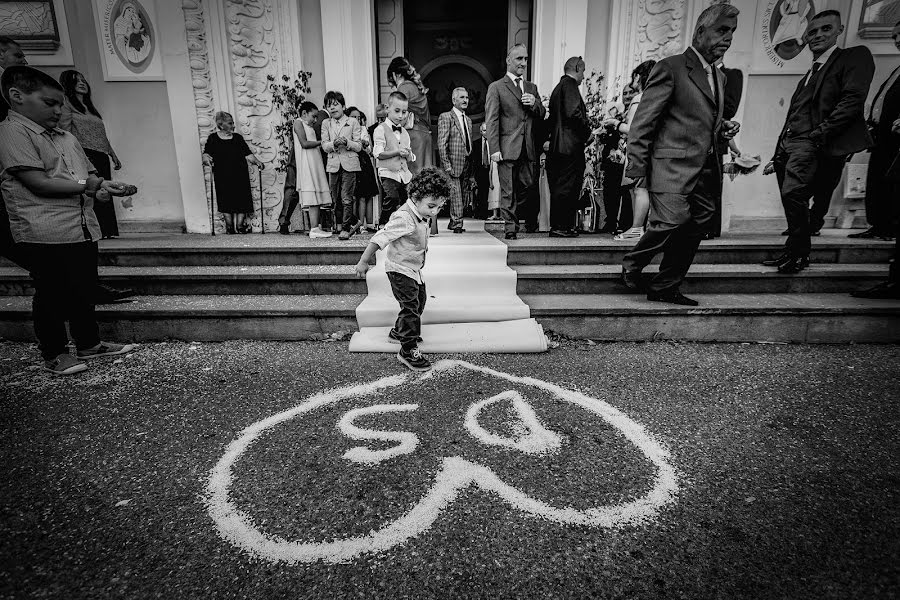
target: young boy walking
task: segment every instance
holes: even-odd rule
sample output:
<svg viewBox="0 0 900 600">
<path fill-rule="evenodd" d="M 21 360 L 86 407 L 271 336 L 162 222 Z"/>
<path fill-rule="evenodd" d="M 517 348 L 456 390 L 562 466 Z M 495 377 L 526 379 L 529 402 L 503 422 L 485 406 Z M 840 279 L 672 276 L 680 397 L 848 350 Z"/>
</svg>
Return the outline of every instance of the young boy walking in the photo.
<svg viewBox="0 0 900 600">
<path fill-rule="evenodd" d="M 51 77 L 26 65 L 6 68 L 0 80 L 0 89 L 10 105 L 9 117 L 0 124 L 0 186 L 8 212 L 13 240 L 27 258 L 34 284 L 33 321 L 45 369 L 56 375 L 67 375 L 87 370 L 85 359 L 124 354 L 133 350 L 135 346 L 101 342 L 94 310 L 94 293 L 97 286 L 97 242 L 102 236 L 93 209 L 93 201 L 108 202 L 113 195 L 134 194 L 134 186 L 100 179 L 74 135 L 57 128 L 64 100 L 63 88 Z M 76 344 L 77 358 L 68 353 L 67 321 Z"/>
<path fill-rule="evenodd" d="M 434 219 L 450 195 L 450 182 L 445 172 L 433 167 L 426 167 L 410 181 L 409 188 L 409 199 L 393 213 L 386 226 L 374 235 L 355 268 L 357 276 L 364 278 L 376 251 L 387 248 L 385 259 L 385 268 L 394 296 L 401 306 L 394 328 L 390 331 L 389 336 L 401 344 L 397 359 L 413 371 L 428 371 L 432 365 L 418 348 L 421 332 L 421 317 L 427 298 L 425 284 L 420 271 L 425 263 L 430 227 L 429 219 Z"/>
<path fill-rule="evenodd" d="M 321 134 L 321 146 L 328 156 L 326 168 L 329 178 L 332 199 L 334 206 L 336 228 L 340 217 L 343 225 L 338 239 L 347 240 L 359 230 L 361 223 L 355 212 L 355 194 L 357 178 L 361 168 L 357 152 L 362 150 L 362 130 L 358 121 L 345 114 L 346 103 L 342 92 L 328 91 L 324 98 L 324 107 L 330 116 L 322 123 Z"/>
<path fill-rule="evenodd" d="M 411 150 L 409 134 L 403 126 L 408 117 L 408 99 L 404 93 L 394 92 L 389 96 L 387 114 L 387 119 L 373 131 L 373 153 L 383 189 L 379 225 L 385 225 L 389 220 L 393 212 L 399 208 L 407 199 L 407 187 L 412 177 L 407 163 L 417 161 Z"/>
</svg>

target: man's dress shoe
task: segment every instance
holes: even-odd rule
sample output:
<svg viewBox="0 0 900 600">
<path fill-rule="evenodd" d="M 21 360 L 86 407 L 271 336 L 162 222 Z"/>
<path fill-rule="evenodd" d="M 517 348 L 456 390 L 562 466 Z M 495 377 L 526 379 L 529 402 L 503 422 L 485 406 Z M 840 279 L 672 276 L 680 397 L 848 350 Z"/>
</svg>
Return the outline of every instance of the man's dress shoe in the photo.
<svg viewBox="0 0 900 600">
<path fill-rule="evenodd" d="M 870 228 L 862 232 L 853 233 L 848 235 L 847 238 L 858 239 L 870 239 L 874 238 L 878 236 L 878 232 L 874 227 L 870 227 Z"/>
<path fill-rule="evenodd" d="M 675 289 L 674 291 L 654 292 L 647 293 L 647 299 L 651 301 L 662 302 L 686 306 L 698 306 L 700 303 L 685 296 Z"/>
<path fill-rule="evenodd" d="M 809 257 L 794 257 L 778 267 L 778 272 L 782 274 L 797 274 L 809 266 Z"/>
<path fill-rule="evenodd" d="M 549 237 L 570 238 L 578 237 L 578 234 L 576 232 L 568 230 L 560 230 L 552 229 L 549 233 Z"/>
<path fill-rule="evenodd" d="M 465 229 L 461 227 L 457 227 L 457 228 L 452 229 L 453 233 L 458 234 L 464 233 L 466 231 Z"/>
<path fill-rule="evenodd" d="M 790 229 L 787 229 L 780 233 L 781 236 L 789 236 L 790 234 Z"/>
<path fill-rule="evenodd" d="M 526 226 L 525 229 L 525 233 L 538 233 L 539 229 L 540 228 L 536 225 L 534 226 Z"/>
<path fill-rule="evenodd" d="M 851 296 L 858 298 L 873 299 L 900 299 L 900 283 L 896 282 L 884 282 L 864 290 L 851 292 Z"/>
<path fill-rule="evenodd" d="M 789 261 L 791 258 L 788 254 L 784 253 L 773 259 L 769 259 L 762 261 L 762 265 L 766 266 L 770 266 L 779 267 Z"/>
<path fill-rule="evenodd" d="M 517 234 L 513 232 L 509 232 L 504 235 L 506 240 L 516 240 L 517 238 Z"/>
</svg>

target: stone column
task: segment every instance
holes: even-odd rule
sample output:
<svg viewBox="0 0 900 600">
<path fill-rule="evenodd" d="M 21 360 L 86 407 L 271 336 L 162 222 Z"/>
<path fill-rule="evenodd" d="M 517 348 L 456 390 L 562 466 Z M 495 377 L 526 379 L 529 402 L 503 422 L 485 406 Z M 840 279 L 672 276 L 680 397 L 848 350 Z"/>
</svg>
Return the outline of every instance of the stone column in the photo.
<svg viewBox="0 0 900 600">
<path fill-rule="evenodd" d="M 282 116 L 273 106 L 267 75 L 280 80 L 283 74 L 293 78 L 302 67 L 298 7 L 295 3 L 272 0 L 182 0 L 194 111 L 192 122 L 188 128 L 188 116 L 182 115 L 174 118 L 185 121 L 183 131 L 193 131 L 193 153 L 197 155 L 196 161 L 183 147 L 179 153 L 179 169 L 183 184 L 203 176 L 199 164 L 199 147 L 215 128 L 213 117 L 217 110 L 229 111 L 235 118 L 236 130 L 244 137 L 256 156 L 268 166 L 262 175 L 262 199 L 255 168 L 251 177 L 251 188 L 256 208 L 252 221 L 255 230 L 260 231 L 264 218 L 266 231 L 275 231 L 282 201 L 284 174 L 274 171 L 279 149 L 275 128 Z M 209 232 L 209 202 L 201 224 L 197 209 L 204 204 L 197 199 L 196 184 L 192 184 L 191 195 L 186 195 L 185 209 L 188 231 Z M 184 106 L 184 101 L 173 102 L 172 106 Z M 176 147 L 180 145 L 176 126 Z M 217 230 L 222 226 L 216 214 Z M 171 88 L 171 75 L 166 71 Z M 187 111 L 173 111 L 173 115 Z"/>
<path fill-rule="evenodd" d="M 562 75 L 565 61 L 572 56 L 585 56 L 586 43 L 589 30 L 588 13 L 588 0 L 536 0 L 534 7 L 534 48 L 530 49 L 532 58 L 532 78 L 542 95 L 549 96 Z"/>
<path fill-rule="evenodd" d="M 321 0 L 321 8 L 326 90 L 341 91 L 349 105 L 355 105 L 372 118 L 378 97 L 377 70 L 379 65 L 376 61 L 374 37 L 375 33 L 374 0 Z"/>
</svg>

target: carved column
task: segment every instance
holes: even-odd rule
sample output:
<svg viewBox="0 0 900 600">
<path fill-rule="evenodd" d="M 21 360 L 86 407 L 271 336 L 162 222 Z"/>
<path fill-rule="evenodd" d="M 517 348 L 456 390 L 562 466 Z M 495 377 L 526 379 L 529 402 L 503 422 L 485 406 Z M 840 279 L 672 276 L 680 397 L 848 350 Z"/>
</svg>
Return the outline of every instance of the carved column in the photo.
<svg viewBox="0 0 900 600">
<path fill-rule="evenodd" d="M 236 129 L 245 139 L 258 158 L 270 167 L 262 173 L 262 198 L 255 168 L 251 177 L 251 189 L 256 209 L 252 222 L 255 230 L 260 230 L 263 218 L 267 231 L 275 231 L 283 197 L 284 175 L 273 170 L 279 144 L 274 128 L 281 120 L 281 114 L 274 108 L 266 76 L 271 75 L 280 80 L 282 75 L 294 76 L 301 67 L 300 54 L 299 19 L 296 4 L 271 0 L 182 0 L 199 138 L 201 145 L 215 128 L 213 116 L 219 110 L 231 112 L 235 119 Z M 223 226 L 218 222 L 217 231 Z"/>
</svg>

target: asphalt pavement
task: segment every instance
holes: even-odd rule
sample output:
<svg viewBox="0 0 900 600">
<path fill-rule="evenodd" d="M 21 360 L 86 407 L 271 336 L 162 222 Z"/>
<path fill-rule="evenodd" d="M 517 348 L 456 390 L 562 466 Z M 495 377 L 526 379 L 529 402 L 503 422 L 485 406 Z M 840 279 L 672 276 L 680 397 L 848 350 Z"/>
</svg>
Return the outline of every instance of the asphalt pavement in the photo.
<svg viewBox="0 0 900 600">
<path fill-rule="evenodd" d="M 34 345 L 0 342 L 0 598 L 494 598 L 811 598 L 897 598 L 900 591 L 900 346 L 631 343 L 595 344 L 565 340 L 547 354 L 438 356 L 440 369 L 428 377 L 413 376 L 390 355 L 350 355 L 345 342 L 148 343 L 126 357 L 96 361 L 81 375 L 58 379 L 42 371 Z"/>
</svg>

